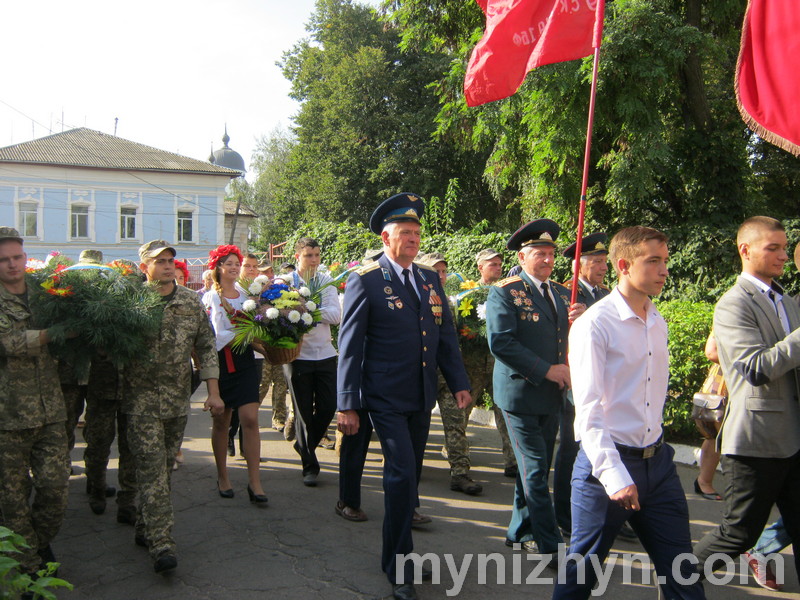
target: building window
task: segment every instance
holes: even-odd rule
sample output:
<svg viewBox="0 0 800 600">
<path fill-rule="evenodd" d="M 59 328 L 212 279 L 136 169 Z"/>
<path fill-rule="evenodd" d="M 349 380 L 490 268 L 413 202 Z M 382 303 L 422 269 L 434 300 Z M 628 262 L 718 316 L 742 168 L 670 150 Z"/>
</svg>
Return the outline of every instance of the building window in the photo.
<svg viewBox="0 0 800 600">
<path fill-rule="evenodd" d="M 19 224 L 21 235 L 24 237 L 38 237 L 38 205 L 34 202 L 19 202 Z"/>
<path fill-rule="evenodd" d="M 193 242 L 193 213 L 189 211 L 178 211 L 178 242 Z"/>
<path fill-rule="evenodd" d="M 89 206 L 85 205 L 72 205 L 71 210 L 71 236 L 73 239 L 78 238 L 89 238 Z"/>
<path fill-rule="evenodd" d="M 132 240 L 136 239 L 136 216 L 137 208 L 120 208 L 120 240 Z"/>
</svg>

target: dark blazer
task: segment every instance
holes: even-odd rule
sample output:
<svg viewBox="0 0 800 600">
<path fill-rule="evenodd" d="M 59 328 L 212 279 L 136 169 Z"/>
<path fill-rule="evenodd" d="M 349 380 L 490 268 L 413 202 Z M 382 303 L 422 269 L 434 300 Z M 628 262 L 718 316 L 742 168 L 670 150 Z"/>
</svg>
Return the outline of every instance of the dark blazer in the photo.
<svg viewBox="0 0 800 600">
<path fill-rule="evenodd" d="M 714 314 L 714 333 L 717 343 L 722 371 L 729 390 L 729 400 L 717 442 L 724 454 L 754 457 L 783 458 L 794 455 L 800 448 L 800 406 L 798 402 L 798 368 L 800 364 L 800 309 L 795 298 L 784 294 L 783 301 L 792 331 L 789 335 L 785 334 L 773 303 L 748 279 L 739 276 L 735 285 L 724 294 L 716 306 Z"/>
<path fill-rule="evenodd" d="M 342 321 L 339 332 L 339 355 L 337 385 L 338 411 L 364 408 L 373 411 L 404 411 L 432 410 L 437 396 L 437 365 L 441 370 L 452 392 L 470 389 L 460 352 L 453 320 L 437 273 L 431 268 L 414 263 L 412 269 L 420 299 L 419 312 L 414 309 L 408 292 L 385 256 L 379 260 L 351 274 L 348 279 L 345 293 Z"/>
<path fill-rule="evenodd" d="M 591 291 L 584 283 L 579 280 L 578 283 L 577 302 L 580 303 L 585 304 L 587 308 L 610 293 L 610 289 L 603 285 L 599 285 L 599 293 L 597 299 L 592 295 Z M 572 279 L 562 284 L 565 289 L 568 290 L 568 298 L 571 297 Z"/>
<path fill-rule="evenodd" d="M 495 403 L 503 410 L 525 414 L 555 414 L 559 409 L 563 396 L 556 383 L 546 380 L 545 376 L 552 364 L 565 364 L 567 349 L 569 292 L 561 285 L 551 281 L 558 318 L 554 320 L 550 309 L 539 289 L 533 289 L 534 283 L 523 270 L 520 275 L 504 279 L 490 289 L 487 302 L 486 315 L 487 336 L 490 350 L 496 359 L 493 377 Z"/>
</svg>

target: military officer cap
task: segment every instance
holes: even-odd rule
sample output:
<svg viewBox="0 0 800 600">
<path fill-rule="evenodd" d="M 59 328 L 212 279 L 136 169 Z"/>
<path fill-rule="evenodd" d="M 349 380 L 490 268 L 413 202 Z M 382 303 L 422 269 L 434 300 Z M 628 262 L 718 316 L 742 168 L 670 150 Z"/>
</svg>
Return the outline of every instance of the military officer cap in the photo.
<svg viewBox="0 0 800 600">
<path fill-rule="evenodd" d="M 84 264 L 93 264 L 98 265 L 103 264 L 103 253 L 98 250 L 87 249 L 82 251 L 79 256 L 79 263 Z"/>
<path fill-rule="evenodd" d="M 587 255 L 608 254 L 608 237 L 605 233 L 599 232 L 585 236 L 582 240 L 581 255 Z M 569 259 L 575 259 L 577 241 L 565 249 L 562 254 Z"/>
<path fill-rule="evenodd" d="M 444 255 L 438 252 L 433 252 L 431 253 L 423 254 L 417 258 L 417 262 L 421 263 L 432 268 L 435 268 L 435 265 L 442 261 L 447 267 L 447 261 Z"/>
<path fill-rule="evenodd" d="M 543 218 L 531 221 L 518 229 L 509 239 L 506 245 L 509 250 L 518 251 L 525 247 L 532 246 L 545 246 L 556 247 L 555 239 L 557 238 L 560 232 L 560 228 L 555 222 L 550 219 Z"/>
<path fill-rule="evenodd" d="M 0 229 L 0 242 L 10 240 L 15 241 L 21 244 L 24 242 L 22 238 L 17 230 L 11 227 L 2 226 Z"/>
<path fill-rule="evenodd" d="M 490 248 L 485 249 L 477 253 L 476 258 L 476 264 L 479 265 L 496 257 L 503 257 L 500 253 Z"/>
<path fill-rule="evenodd" d="M 139 257 L 142 262 L 150 258 L 153 258 L 165 250 L 169 250 L 175 257 L 177 253 L 175 249 L 167 242 L 163 240 L 154 240 L 145 244 L 139 248 Z"/>
<path fill-rule="evenodd" d="M 424 213 L 424 203 L 421 197 L 413 193 L 402 192 L 387 199 L 376 208 L 371 217 L 369 225 L 370 229 L 373 233 L 380 234 L 386 225 L 395 222 L 414 222 L 419 223 Z"/>
</svg>

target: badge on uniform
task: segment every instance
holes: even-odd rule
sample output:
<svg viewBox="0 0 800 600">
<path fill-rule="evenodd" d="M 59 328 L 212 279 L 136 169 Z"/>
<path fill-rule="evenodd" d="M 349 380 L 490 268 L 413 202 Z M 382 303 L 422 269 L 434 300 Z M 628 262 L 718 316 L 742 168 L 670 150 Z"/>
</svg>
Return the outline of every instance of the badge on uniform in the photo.
<svg viewBox="0 0 800 600">
<path fill-rule="evenodd" d="M 385 294 L 390 295 L 388 294 L 392 294 L 393 291 L 391 287 L 390 286 L 386 286 L 384 289 Z"/>
<path fill-rule="evenodd" d="M 382 270 L 383 276 L 386 281 L 391 281 L 391 276 L 389 270 L 385 268 L 380 269 Z M 391 294 L 391 290 L 390 289 L 390 292 L 386 292 Z"/>
<path fill-rule="evenodd" d="M 435 290 L 432 284 L 431 286 L 427 286 L 429 291 L 429 304 L 431 305 L 431 309 L 436 325 L 441 325 L 443 321 L 442 317 L 443 311 L 441 298 Z"/>
<path fill-rule="evenodd" d="M 392 310 L 394 310 L 395 306 L 393 302 L 389 301 L 388 302 L 388 307 Z"/>
</svg>

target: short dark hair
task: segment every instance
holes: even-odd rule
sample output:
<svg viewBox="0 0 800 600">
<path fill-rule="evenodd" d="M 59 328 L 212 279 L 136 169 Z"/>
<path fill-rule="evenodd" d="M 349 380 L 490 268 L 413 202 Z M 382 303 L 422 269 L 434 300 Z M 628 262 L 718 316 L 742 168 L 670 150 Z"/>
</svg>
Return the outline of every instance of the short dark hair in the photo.
<svg viewBox="0 0 800 600">
<path fill-rule="evenodd" d="M 302 250 L 307 247 L 314 248 L 321 246 L 316 239 L 309 237 L 302 237 L 296 242 L 295 247 L 295 253 L 298 253 Z"/>
<path fill-rule="evenodd" d="M 254 259 L 258 260 L 259 258 L 258 256 L 252 253 L 247 253 L 245 256 L 246 259 Z"/>
<path fill-rule="evenodd" d="M 763 216 L 754 216 L 745 220 L 739 228 L 737 234 L 737 247 L 743 243 L 752 243 L 758 240 L 762 232 L 769 231 L 785 231 L 785 228 L 780 221 L 771 217 Z"/>
</svg>

